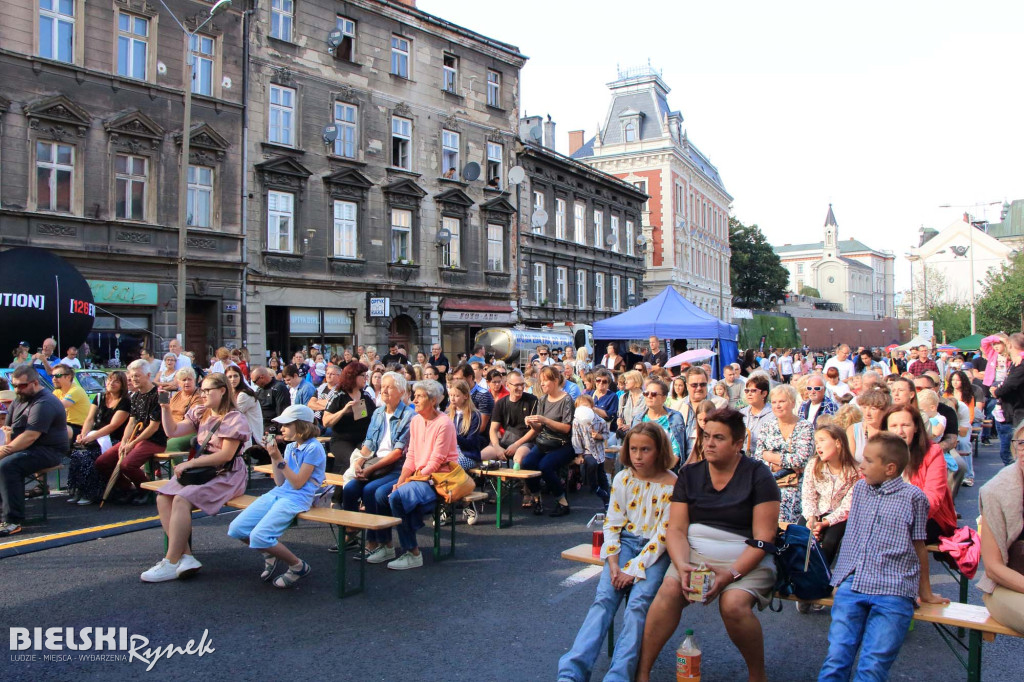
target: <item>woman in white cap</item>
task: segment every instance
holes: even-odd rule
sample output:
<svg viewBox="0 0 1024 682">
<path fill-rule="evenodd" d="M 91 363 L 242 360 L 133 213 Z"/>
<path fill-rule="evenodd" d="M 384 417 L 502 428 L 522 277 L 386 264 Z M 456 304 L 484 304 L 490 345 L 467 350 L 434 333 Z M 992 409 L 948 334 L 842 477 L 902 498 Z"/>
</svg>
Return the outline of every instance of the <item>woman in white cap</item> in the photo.
<svg viewBox="0 0 1024 682">
<path fill-rule="evenodd" d="M 266 445 L 271 461 L 276 487 L 263 495 L 243 511 L 229 526 L 228 535 L 247 543 L 250 548 L 260 551 L 266 561 L 260 579 L 269 583 L 280 562 L 289 568 L 272 581 L 275 587 L 288 588 L 311 571 L 310 566 L 277 540 L 291 524 L 296 515 L 310 509 L 316 491 L 325 479 L 326 452 L 318 440 L 319 428 L 315 425 L 313 410 L 303 405 L 291 405 L 273 420 L 281 425 L 280 434 L 288 443 L 283 457 L 273 437 L 268 437 Z"/>
<path fill-rule="evenodd" d="M 205 405 L 197 405 L 189 409 L 182 421 L 174 422 L 168 403 L 161 403 L 162 427 L 169 438 L 197 433 L 198 454 L 174 468 L 175 477 L 159 490 L 157 505 L 162 526 L 167 537 L 167 553 L 161 561 L 140 576 L 143 582 L 161 582 L 194 575 L 202 567 L 192 554 L 189 540 L 192 529 L 192 509 L 197 507 L 210 516 L 216 515 L 227 501 L 244 493 L 247 482 L 247 469 L 241 458 L 241 445 L 249 441 L 250 431 L 247 419 L 237 410 L 232 390 L 224 374 L 214 373 L 204 378 L 201 391 L 206 400 Z M 202 471 L 194 471 L 181 480 L 184 473 L 200 467 L 213 476 L 200 483 Z"/>
</svg>

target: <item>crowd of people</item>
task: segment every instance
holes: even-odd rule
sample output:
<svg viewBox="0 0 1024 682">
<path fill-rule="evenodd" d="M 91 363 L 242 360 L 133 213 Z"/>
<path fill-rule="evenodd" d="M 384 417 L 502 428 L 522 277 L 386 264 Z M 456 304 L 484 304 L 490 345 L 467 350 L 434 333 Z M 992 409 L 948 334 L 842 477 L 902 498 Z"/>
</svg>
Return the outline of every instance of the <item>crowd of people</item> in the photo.
<svg viewBox="0 0 1024 682">
<path fill-rule="evenodd" d="M 521 369 L 487 358 L 482 347 L 453 365 L 437 345 L 411 358 L 397 343 L 381 358 L 373 347 L 345 349 L 339 357 L 324 358 L 315 347 L 256 367 L 242 354 L 221 349 L 209 369 L 200 373 L 175 341 L 161 361 L 143 358 L 109 375 L 105 391 L 92 405 L 74 388 L 71 368 L 51 355 L 38 358 L 56 390 L 46 390 L 35 362 L 21 362 L 11 375 L 17 399 L 11 406 L 0 451 L 1 535 L 17 534 L 24 516 L 24 477 L 71 455 L 69 503 L 91 504 L 103 497 L 108 480 L 121 502 L 147 504 L 145 463 L 158 452 L 192 449 L 196 456 L 174 466 L 175 480 L 161 488 L 156 503 L 168 540 L 167 553 L 141 580 L 155 582 L 191 576 L 202 567 L 190 548 L 192 507 L 213 514 L 246 487 L 243 455 L 272 465 L 274 487 L 232 522 L 228 534 L 262 553 L 261 579 L 288 588 L 310 572 L 310 565 L 278 541 L 294 516 L 310 507 L 329 470 L 344 476 L 332 504 L 400 518 L 397 547 L 389 530 L 370 533 L 363 560 L 399 571 L 423 566 L 416 533 L 437 502 L 431 475 L 498 463 L 542 472 L 525 485 L 522 505 L 537 515 L 568 516 L 571 473 L 607 506 L 602 553 L 606 565 L 593 603 L 571 649 L 559 663 L 559 680 L 586 680 L 619 603 L 626 601 L 626 616 L 607 679 L 645 679 L 691 598 L 690 574 L 703 565 L 714 577 L 703 603 L 717 600 L 726 629 L 756 680 L 764 677 L 763 635 L 753 609 L 767 605 L 775 579 L 772 559 L 750 539 L 771 543 L 780 524 L 806 524 L 834 566 L 835 608 L 847 617 L 834 619 L 821 679 L 846 679 L 859 645 L 863 674 L 883 675 L 897 655 L 915 600 L 940 602 L 931 591 L 924 543 L 950 536 L 957 528 L 955 501 L 959 487 L 973 485 L 971 429 L 984 424 L 981 439 L 998 436 L 1004 469 L 981 490 L 985 601 L 995 618 L 1024 633 L 1023 499 L 1024 472 L 1024 334 L 988 337 L 974 356 L 935 356 L 928 346 L 887 355 L 841 345 L 827 359 L 795 350 L 747 352 L 715 381 L 708 363 L 670 369 L 658 339 L 621 355 L 613 343 L 593 363 L 583 349 L 538 347 Z M 356 537 L 347 534 L 333 550 L 351 549 Z"/>
</svg>

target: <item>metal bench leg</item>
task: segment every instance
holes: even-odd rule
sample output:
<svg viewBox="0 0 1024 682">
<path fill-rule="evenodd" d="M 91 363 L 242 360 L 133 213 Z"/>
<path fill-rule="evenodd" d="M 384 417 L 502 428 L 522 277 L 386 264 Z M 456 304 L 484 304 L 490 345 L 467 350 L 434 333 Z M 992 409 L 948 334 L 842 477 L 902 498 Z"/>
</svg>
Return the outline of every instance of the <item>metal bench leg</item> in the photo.
<svg viewBox="0 0 1024 682">
<path fill-rule="evenodd" d="M 347 573 L 346 552 L 344 548 L 344 542 L 345 532 L 344 528 L 337 528 L 336 535 L 339 546 L 337 554 L 337 595 L 339 599 L 349 597 L 364 591 L 365 583 L 366 563 L 365 559 L 366 529 L 359 529 L 359 551 L 364 558 L 360 563 L 358 588 L 349 589 L 347 585 Z"/>
<path fill-rule="evenodd" d="M 607 640 L 607 646 L 608 656 L 610 660 L 613 655 L 614 649 L 614 616 L 609 626 Z"/>
<path fill-rule="evenodd" d="M 959 573 L 959 602 L 963 604 L 968 603 L 968 599 L 969 581 L 965 574 Z M 958 628 L 957 635 L 961 639 L 965 636 L 966 632 L 965 628 Z"/>
<path fill-rule="evenodd" d="M 456 528 L 456 505 L 453 503 L 445 503 L 439 498 L 433 513 L 433 556 L 435 561 L 439 562 L 454 556 L 455 550 Z M 443 528 L 441 521 L 441 512 L 447 508 L 448 513 L 448 521 L 451 527 L 451 544 L 448 552 L 442 552 L 441 543 L 442 545 L 441 535 Z"/>
<path fill-rule="evenodd" d="M 977 630 L 971 630 L 969 637 L 967 672 L 967 678 L 968 682 L 981 682 L 982 645 L 982 633 Z"/>
<path fill-rule="evenodd" d="M 498 477 L 496 486 L 493 486 L 495 491 L 496 499 L 496 529 L 502 529 L 502 510 L 503 498 L 504 480 Z M 511 519 L 510 517 L 509 525 L 511 525 Z"/>
</svg>

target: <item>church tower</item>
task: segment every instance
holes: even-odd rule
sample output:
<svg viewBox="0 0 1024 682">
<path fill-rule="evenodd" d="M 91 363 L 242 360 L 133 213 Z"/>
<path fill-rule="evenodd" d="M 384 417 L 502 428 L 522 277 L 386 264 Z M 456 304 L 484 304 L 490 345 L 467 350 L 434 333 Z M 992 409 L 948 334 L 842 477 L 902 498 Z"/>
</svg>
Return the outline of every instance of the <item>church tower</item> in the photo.
<svg viewBox="0 0 1024 682">
<path fill-rule="evenodd" d="M 823 248 L 824 252 L 824 258 L 831 259 L 837 257 L 838 253 L 838 225 L 833 212 L 832 206 L 830 203 L 825 223 L 825 235 Z"/>
</svg>

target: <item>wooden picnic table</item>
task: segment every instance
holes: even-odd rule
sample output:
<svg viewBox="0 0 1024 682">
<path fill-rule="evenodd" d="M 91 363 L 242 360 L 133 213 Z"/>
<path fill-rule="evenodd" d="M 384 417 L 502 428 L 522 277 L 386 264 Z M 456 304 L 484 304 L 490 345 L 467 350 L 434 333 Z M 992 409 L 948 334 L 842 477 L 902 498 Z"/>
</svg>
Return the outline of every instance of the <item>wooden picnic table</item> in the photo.
<svg viewBox="0 0 1024 682">
<path fill-rule="evenodd" d="M 496 501 L 496 528 L 502 529 L 502 500 L 506 493 L 509 497 L 507 526 L 513 525 L 513 506 L 511 496 L 513 492 L 513 487 L 516 481 L 523 481 L 541 476 L 541 472 L 536 470 L 528 470 L 507 468 L 487 469 L 475 468 L 469 470 L 470 475 L 490 477 L 488 481 L 495 493 Z"/>
</svg>

